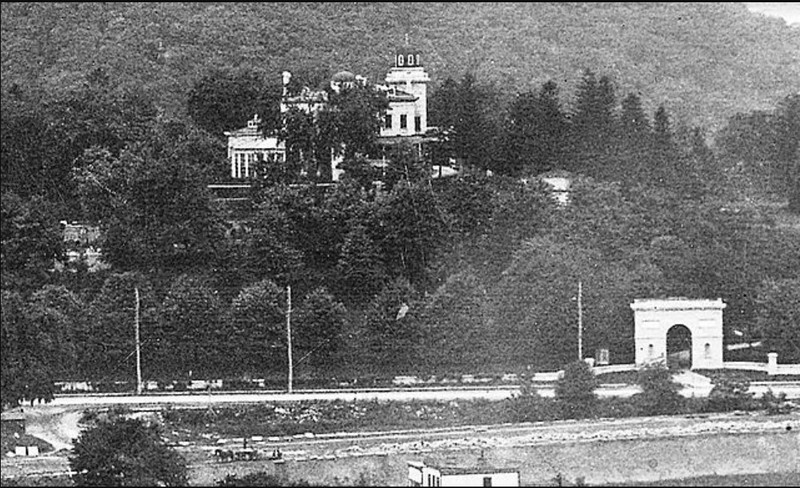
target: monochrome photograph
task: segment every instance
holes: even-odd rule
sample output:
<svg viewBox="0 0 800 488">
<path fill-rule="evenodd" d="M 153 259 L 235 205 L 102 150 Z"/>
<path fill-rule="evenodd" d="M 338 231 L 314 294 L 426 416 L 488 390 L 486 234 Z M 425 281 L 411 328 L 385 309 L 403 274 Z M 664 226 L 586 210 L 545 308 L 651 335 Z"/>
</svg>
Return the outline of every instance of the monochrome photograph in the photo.
<svg viewBox="0 0 800 488">
<path fill-rule="evenodd" d="M 3 2 L 0 6 L 0 259 L 0 364 L 2 411 L 0 486 L 800 486 L 800 3 L 160 2 Z"/>
</svg>

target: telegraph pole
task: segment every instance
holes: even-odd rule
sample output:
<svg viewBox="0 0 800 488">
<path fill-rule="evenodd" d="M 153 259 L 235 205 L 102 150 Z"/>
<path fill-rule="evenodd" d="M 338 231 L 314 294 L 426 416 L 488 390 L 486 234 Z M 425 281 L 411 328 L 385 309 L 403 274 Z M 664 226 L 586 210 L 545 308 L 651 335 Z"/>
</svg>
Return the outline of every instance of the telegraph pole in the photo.
<svg viewBox="0 0 800 488">
<path fill-rule="evenodd" d="M 292 348 L 291 319 L 291 289 L 290 285 L 287 285 L 287 314 L 286 312 L 288 355 L 288 393 L 292 393 L 293 389 L 293 371 Z"/>
<path fill-rule="evenodd" d="M 140 337 L 140 297 L 138 287 L 135 287 L 135 334 L 137 381 L 136 393 L 141 396 L 143 390 L 142 385 L 141 362 Z"/>
<path fill-rule="evenodd" d="M 582 313 L 582 284 L 579 279 L 578 286 L 578 294 L 577 298 L 578 312 L 578 358 L 581 362 L 583 359 L 583 336 Z"/>
</svg>

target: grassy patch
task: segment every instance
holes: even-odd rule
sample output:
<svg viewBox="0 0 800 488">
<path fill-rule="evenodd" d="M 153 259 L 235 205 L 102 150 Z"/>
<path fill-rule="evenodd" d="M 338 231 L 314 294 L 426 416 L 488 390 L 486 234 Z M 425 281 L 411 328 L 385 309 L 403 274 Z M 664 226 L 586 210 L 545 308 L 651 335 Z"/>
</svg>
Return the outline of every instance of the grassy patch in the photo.
<svg viewBox="0 0 800 488">
<path fill-rule="evenodd" d="M 736 486 L 800 486 L 800 473 L 794 473 L 767 473 L 759 474 L 715 475 L 677 479 L 662 480 L 655 482 L 633 482 L 621 484 L 607 485 L 600 486 L 695 486 L 699 487 Z"/>
<path fill-rule="evenodd" d="M 284 436 L 312 432 L 316 434 L 339 432 L 365 432 L 378 430 L 439 428 L 465 425 L 494 423 L 507 416 L 506 405 L 502 402 L 480 400 L 459 402 L 380 402 L 376 401 L 362 402 L 304 402 L 216 408 L 212 411 L 205 409 L 188 410 L 178 409 L 166 409 L 162 411 L 164 421 L 170 426 L 166 431 L 174 430 L 191 439 L 197 439 L 198 434 L 213 432 L 223 437 L 270 436 Z"/>
<path fill-rule="evenodd" d="M 43 440 L 28 434 L 23 434 L 18 438 L 4 434 L 2 440 L 2 454 L 4 455 L 8 452 L 15 452 L 15 446 L 37 446 L 40 453 L 47 453 L 54 450 L 53 446 L 47 442 Z"/>
<path fill-rule="evenodd" d="M 74 486 L 74 483 L 69 475 L 63 475 L 61 476 L 32 476 L 21 478 L 6 478 L 2 479 L 2 486 L 15 487 L 19 486 L 34 487 L 53 487 Z"/>
</svg>

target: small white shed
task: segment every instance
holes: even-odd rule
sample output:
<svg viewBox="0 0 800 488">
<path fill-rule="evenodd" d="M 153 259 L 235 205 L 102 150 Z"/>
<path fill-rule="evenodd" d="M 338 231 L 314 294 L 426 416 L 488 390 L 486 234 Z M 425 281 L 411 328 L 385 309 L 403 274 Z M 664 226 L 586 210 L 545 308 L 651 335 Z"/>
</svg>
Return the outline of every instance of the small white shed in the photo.
<svg viewBox="0 0 800 488">
<path fill-rule="evenodd" d="M 483 462 L 475 466 L 456 466 L 429 464 L 415 461 L 409 461 L 408 486 L 443 487 L 465 487 L 520 486 L 519 469 L 509 468 L 500 468 L 488 466 Z"/>
</svg>

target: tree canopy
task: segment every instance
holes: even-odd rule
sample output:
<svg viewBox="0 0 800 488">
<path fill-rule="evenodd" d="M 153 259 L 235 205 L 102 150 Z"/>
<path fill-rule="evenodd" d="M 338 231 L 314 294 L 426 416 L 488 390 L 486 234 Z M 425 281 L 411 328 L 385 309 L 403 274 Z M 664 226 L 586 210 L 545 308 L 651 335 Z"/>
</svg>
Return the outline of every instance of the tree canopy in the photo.
<svg viewBox="0 0 800 488">
<path fill-rule="evenodd" d="M 165 445 L 156 426 L 146 425 L 142 420 L 125 418 L 124 416 L 113 416 L 106 420 L 103 420 L 81 432 L 75 442 L 72 453 L 69 458 L 70 468 L 77 473 L 74 476 L 77 485 L 82 486 L 188 486 L 186 462 L 174 449 Z"/>
</svg>

